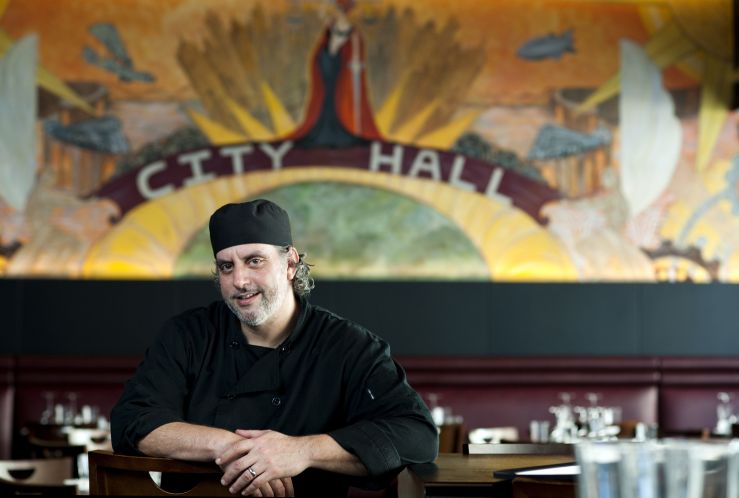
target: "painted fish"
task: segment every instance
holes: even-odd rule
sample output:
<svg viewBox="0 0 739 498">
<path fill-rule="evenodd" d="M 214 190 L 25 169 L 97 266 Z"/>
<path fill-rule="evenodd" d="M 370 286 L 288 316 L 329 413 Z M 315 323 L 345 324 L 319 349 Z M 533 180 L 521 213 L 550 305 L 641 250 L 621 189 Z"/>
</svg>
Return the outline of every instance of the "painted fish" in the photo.
<svg viewBox="0 0 739 498">
<path fill-rule="evenodd" d="M 116 74 L 121 81 L 129 82 L 134 81 L 147 82 L 151 82 L 156 79 L 151 73 L 137 70 L 133 68 L 133 63 L 127 51 L 123 41 L 115 25 L 108 23 L 98 23 L 91 26 L 89 30 L 96 38 L 104 44 L 107 54 L 103 55 L 88 46 L 83 47 L 83 59 L 88 63 L 99 67 L 112 73 Z"/>
<path fill-rule="evenodd" d="M 560 59 L 565 52 L 575 53 L 575 49 L 573 43 L 573 29 L 568 29 L 559 35 L 553 34 L 532 38 L 521 46 L 517 52 L 519 58 L 531 60 L 541 60 L 549 58 L 556 59 Z"/>
<path fill-rule="evenodd" d="M 46 133 L 62 142 L 71 144 L 84 148 L 111 154 L 121 154 L 129 152 L 130 147 L 124 134 L 122 124 L 118 118 L 111 116 L 104 116 L 74 123 L 67 125 L 63 125 L 54 119 L 49 119 L 44 122 L 44 128 Z"/>
</svg>

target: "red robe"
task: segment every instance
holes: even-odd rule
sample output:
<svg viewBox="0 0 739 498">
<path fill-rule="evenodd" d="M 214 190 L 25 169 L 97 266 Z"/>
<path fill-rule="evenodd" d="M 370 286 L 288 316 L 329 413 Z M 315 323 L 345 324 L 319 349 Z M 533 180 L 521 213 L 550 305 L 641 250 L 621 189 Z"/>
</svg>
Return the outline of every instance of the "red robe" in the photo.
<svg viewBox="0 0 739 498">
<path fill-rule="evenodd" d="M 341 60 L 341 66 L 336 85 L 334 99 L 337 116 L 342 125 L 352 134 L 370 140 L 382 139 L 380 133 L 374 121 L 373 112 L 369 103 L 366 82 L 364 62 L 364 45 L 359 35 L 354 30 L 346 42 L 340 47 L 338 55 Z M 286 138 L 291 139 L 298 139 L 304 136 L 310 131 L 317 121 L 322 109 L 325 96 L 325 89 L 318 62 L 318 57 L 322 50 L 327 50 L 330 37 L 330 30 L 326 30 L 311 59 L 311 91 L 308 105 L 303 123 Z M 354 78 L 351 65 L 355 49 L 355 44 L 361 68 L 358 80 L 360 91 L 359 105 L 360 113 L 358 123 L 355 122 L 355 114 L 353 82 Z"/>
</svg>

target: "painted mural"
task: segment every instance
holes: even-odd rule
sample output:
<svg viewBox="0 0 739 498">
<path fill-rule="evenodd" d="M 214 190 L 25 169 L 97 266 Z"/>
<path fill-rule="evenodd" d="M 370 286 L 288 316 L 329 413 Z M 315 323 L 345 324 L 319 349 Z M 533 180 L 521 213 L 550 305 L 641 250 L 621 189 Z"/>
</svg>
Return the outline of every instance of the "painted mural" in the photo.
<svg viewBox="0 0 739 498">
<path fill-rule="evenodd" d="M 297 244 L 320 278 L 490 280 L 495 281 L 642 281 L 739 282 L 739 112 L 729 110 L 734 81 L 732 0 L 529 0 L 525 1 L 291 0 L 0 0 L 0 276 L 79 278 L 209 278 L 213 268 L 206 225 L 211 212 L 224 203 L 265 196 L 278 202 L 290 212 Z"/>
</svg>

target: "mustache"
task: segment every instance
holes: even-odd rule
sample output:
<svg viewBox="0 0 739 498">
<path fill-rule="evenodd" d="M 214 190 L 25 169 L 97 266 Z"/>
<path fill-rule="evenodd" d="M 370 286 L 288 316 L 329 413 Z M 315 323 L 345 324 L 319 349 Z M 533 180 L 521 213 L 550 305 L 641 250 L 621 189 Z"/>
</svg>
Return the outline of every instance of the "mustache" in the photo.
<svg viewBox="0 0 739 498">
<path fill-rule="evenodd" d="M 242 289 L 240 290 L 236 293 L 232 294 L 231 298 L 233 299 L 237 299 L 249 294 L 255 294 L 261 292 L 261 289 L 257 288 L 253 288 L 255 289 Z"/>
</svg>

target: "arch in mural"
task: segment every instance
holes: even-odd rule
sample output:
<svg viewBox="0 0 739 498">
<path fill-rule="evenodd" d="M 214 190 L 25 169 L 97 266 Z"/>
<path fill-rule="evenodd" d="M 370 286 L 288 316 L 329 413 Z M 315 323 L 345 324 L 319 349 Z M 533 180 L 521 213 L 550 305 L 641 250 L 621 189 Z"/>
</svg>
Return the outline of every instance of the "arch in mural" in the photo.
<svg viewBox="0 0 739 498">
<path fill-rule="evenodd" d="M 86 277 L 133 278 L 172 278 L 177 258 L 193 235 L 206 224 L 211 213 L 222 204 L 239 201 L 284 186 L 309 182 L 332 182 L 353 184 L 385 189 L 426 204 L 455 223 L 479 251 L 487 266 L 490 279 L 507 281 L 556 280 L 572 281 L 577 278 L 576 270 L 562 244 L 543 227 L 522 211 L 498 200 L 427 179 L 409 178 L 385 173 L 369 172 L 346 168 L 308 167 L 304 168 L 248 173 L 241 175 L 221 177 L 185 188 L 141 204 L 133 209 L 104 237 L 91 248 L 83 265 L 82 275 Z"/>
</svg>

